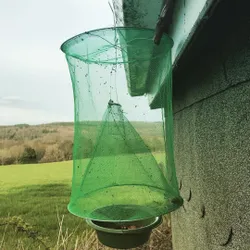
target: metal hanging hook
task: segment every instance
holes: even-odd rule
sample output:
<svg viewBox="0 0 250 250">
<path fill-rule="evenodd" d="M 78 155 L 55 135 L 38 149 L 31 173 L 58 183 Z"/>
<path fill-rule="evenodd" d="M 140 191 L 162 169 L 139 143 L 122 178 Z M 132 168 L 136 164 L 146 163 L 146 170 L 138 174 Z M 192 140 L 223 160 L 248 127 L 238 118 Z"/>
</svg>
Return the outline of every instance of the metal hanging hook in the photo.
<svg viewBox="0 0 250 250">
<path fill-rule="evenodd" d="M 164 0 L 162 9 L 156 26 L 156 30 L 155 35 L 153 40 L 156 45 L 159 45 L 164 32 L 168 33 L 169 26 L 170 26 L 172 22 L 172 18 L 174 6 L 174 0 Z"/>
</svg>

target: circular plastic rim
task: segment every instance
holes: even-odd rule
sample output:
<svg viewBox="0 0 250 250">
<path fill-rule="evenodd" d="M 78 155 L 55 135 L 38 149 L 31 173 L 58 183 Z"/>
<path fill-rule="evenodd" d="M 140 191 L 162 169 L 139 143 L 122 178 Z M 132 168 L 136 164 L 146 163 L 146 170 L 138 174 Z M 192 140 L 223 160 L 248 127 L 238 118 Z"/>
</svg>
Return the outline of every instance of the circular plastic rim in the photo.
<svg viewBox="0 0 250 250">
<path fill-rule="evenodd" d="M 97 220 L 86 219 L 87 224 L 94 229 L 98 231 L 109 233 L 118 234 L 125 234 L 138 233 L 143 232 L 149 229 L 152 230 L 152 229 L 157 227 L 161 224 L 163 220 L 161 216 L 157 217 L 155 217 L 154 221 L 147 225 L 146 226 L 135 229 L 116 229 L 104 227 L 102 227 L 94 223 L 93 221 L 99 221 Z M 136 220 L 136 222 L 140 221 L 144 221 L 142 220 Z M 146 219 L 144 220 L 149 220 L 147 219 Z M 130 222 L 133 223 L 133 221 Z"/>
<path fill-rule="evenodd" d="M 82 36 L 91 34 L 99 31 L 110 30 L 134 30 L 141 30 L 152 31 L 152 34 L 156 33 L 154 29 L 147 28 L 123 27 L 108 27 L 110 28 L 106 28 L 96 29 L 92 30 L 81 33 L 69 39 L 68 39 L 64 42 L 63 43 L 60 48 L 63 53 L 76 59 L 89 63 L 108 64 L 113 64 L 117 62 L 113 61 L 108 61 L 110 62 L 104 61 L 100 61 L 94 60 L 84 59 L 80 57 L 75 54 L 68 53 L 66 52 L 66 48 L 70 42 L 71 43 L 74 40 L 81 37 Z M 172 39 L 167 34 L 163 34 L 163 38 L 164 36 L 168 41 L 169 46 L 170 44 L 170 48 L 172 48 L 174 43 Z M 133 62 L 136 60 L 132 60 L 130 61 L 119 62 L 120 64 L 131 63 L 129 62 Z M 144 61 L 148 61 L 147 59 L 143 59 L 141 60 L 137 60 L 142 62 Z M 158 58 L 157 55 L 156 57 L 152 57 L 152 59 L 154 59 Z M 152 38 L 152 44 L 153 42 L 153 36 Z M 156 45 L 154 46 L 158 46 L 160 45 Z"/>
</svg>

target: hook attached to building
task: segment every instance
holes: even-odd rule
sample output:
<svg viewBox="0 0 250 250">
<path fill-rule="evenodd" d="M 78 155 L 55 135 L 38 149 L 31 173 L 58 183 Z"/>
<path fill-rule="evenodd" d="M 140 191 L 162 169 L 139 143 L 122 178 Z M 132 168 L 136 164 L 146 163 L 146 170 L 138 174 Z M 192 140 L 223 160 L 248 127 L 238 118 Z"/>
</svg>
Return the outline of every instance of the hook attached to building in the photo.
<svg viewBox="0 0 250 250">
<path fill-rule="evenodd" d="M 169 25 L 170 26 L 172 22 L 172 18 L 174 6 L 174 0 L 163 0 L 163 6 L 157 23 L 156 28 L 154 39 L 154 43 L 158 45 L 160 44 L 161 39 L 164 32 L 168 33 L 169 29 Z"/>
</svg>

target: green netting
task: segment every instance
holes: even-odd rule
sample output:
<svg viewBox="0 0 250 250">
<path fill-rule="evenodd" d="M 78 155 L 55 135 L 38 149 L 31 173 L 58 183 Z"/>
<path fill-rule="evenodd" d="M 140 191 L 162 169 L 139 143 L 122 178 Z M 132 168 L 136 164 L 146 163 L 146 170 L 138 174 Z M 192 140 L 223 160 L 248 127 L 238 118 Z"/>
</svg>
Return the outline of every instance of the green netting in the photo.
<svg viewBox="0 0 250 250">
<path fill-rule="evenodd" d="M 159 46 L 155 46 L 153 42 L 154 31 L 148 29 L 126 28 L 107 28 L 83 33 L 67 41 L 62 45 L 62 49 L 66 56 L 70 72 L 73 87 L 75 116 L 74 151 L 72 190 L 70 203 L 68 207 L 70 212 L 78 216 L 97 220 L 126 221 L 141 219 L 157 216 L 171 212 L 181 206 L 182 200 L 179 194 L 174 165 L 172 134 L 172 92 L 171 49 L 173 42 L 168 36 L 164 36 Z M 158 108 L 152 108 L 153 96 L 157 96 Z"/>
</svg>

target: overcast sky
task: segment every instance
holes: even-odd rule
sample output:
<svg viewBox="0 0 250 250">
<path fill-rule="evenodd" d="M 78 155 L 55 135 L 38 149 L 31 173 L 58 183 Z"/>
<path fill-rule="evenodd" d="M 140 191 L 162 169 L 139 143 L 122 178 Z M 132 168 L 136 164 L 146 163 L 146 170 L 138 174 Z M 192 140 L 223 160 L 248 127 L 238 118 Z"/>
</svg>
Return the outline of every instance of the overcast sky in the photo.
<svg viewBox="0 0 250 250">
<path fill-rule="evenodd" d="M 33 124 L 37 124 L 61 121 L 73 121 L 73 96 L 70 76 L 64 54 L 60 51 L 60 45 L 66 40 L 78 34 L 94 29 L 113 26 L 113 15 L 107 0 L 45 0 L 41 1 L 31 0 L 0 0 L 0 25 L 1 35 L 0 44 L 1 48 L 0 67 L 0 125 L 7 125 L 24 123 Z M 150 111 L 146 98 L 140 97 L 139 104 L 138 114 L 142 113 L 140 118 L 135 112 L 129 112 L 129 120 L 159 120 L 160 115 L 160 111 Z M 129 107 L 133 110 L 133 106 Z"/>
<path fill-rule="evenodd" d="M 41 1 L 31 0 L 0 0 L 0 24 L 1 36 L 0 43 L 1 47 L 0 70 L 0 125 L 6 124 L 27 123 L 33 124 L 57 121 L 73 121 L 73 97 L 70 79 L 66 61 L 64 55 L 60 50 L 60 46 L 64 41 L 73 36 L 88 30 L 104 27 L 112 26 L 113 22 L 113 17 L 107 0 L 45 0 Z"/>
</svg>

